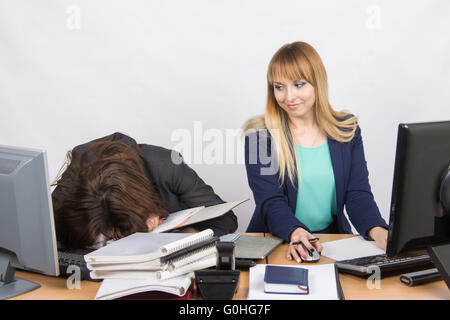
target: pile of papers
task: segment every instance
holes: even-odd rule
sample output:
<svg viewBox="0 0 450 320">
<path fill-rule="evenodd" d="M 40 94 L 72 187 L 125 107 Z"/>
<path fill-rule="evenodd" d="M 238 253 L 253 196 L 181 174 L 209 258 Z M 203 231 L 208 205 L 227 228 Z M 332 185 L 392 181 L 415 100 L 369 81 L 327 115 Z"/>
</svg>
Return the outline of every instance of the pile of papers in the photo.
<svg viewBox="0 0 450 320">
<path fill-rule="evenodd" d="M 218 239 L 214 237 L 211 228 L 201 232 L 193 234 L 179 233 L 137 233 L 121 239 L 86 255 L 85 259 L 92 279 L 104 279 L 100 288 L 97 293 L 96 299 L 112 299 L 135 293 L 153 290 L 170 293 L 180 296 L 184 295 L 188 289 L 194 276 L 193 271 L 215 266 L 217 261 L 217 252 L 215 244 Z"/>
</svg>

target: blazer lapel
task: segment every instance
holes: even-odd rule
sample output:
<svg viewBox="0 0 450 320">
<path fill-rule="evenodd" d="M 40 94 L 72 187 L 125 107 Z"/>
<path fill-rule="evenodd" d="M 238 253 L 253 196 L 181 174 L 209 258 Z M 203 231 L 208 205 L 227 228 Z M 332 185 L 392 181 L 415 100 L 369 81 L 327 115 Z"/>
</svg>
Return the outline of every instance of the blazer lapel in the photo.
<svg viewBox="0 0 450 320">
<path fill-rule="evenodd" d="M 287 188 L 288 201 L 291 208 L 293 209 L 295 215 L 295 212 L 297 203 L 298 183 L 298 178 L 296 174 L 295 178 L 294 185 L 291 183 L 288 177 L 285 178 L 286 190 Z"/>
<path fill-rule="evenodd" d="M 328 142 L 329 146 L 331 159 L 334 173 L 336 189 L 336 195 L 337 213 L 343 212 L 344 192 L 344 173 L 342 153 L 342 148 L 341 144 L 333 139 L 328 138 Z"/>
</svg>

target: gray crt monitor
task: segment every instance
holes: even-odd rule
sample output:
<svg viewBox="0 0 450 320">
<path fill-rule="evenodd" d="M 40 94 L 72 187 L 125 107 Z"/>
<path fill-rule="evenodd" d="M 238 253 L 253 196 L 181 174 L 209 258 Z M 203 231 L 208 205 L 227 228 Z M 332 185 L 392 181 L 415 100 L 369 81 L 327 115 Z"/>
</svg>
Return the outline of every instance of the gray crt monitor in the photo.
<svg viewBox="0 0 450 320">
<path fill-rule="evenodd" d="M 14 277 L 14 272 L 16 268 L 54 276 L 59 276 L 59 267 L 57 257 L 57 248 L 52 205 L 50 194 L 46 156 L 44 151 L 4 146 L 0 146 L 0 298 L 8 298 L 34 289 L 40 285 L 36 284 L 32 285 L 29 281 Z"/>
</svg>

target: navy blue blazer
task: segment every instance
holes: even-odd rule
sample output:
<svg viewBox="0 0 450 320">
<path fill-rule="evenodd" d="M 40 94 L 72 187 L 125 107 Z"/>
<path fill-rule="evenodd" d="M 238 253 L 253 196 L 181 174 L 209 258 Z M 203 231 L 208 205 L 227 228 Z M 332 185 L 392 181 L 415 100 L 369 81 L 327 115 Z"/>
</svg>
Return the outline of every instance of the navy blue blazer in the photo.
<svg viewBox="0 0 450 320">
<path fill-rule="evenodd" d="M 248 134 L 245 138 L 245 159 L 248 181 L 254 197 L 256 207 L 246 232 L 268 232 L 279 237 L 288 242 L 290 235 L 296 228 L 301 227 L 311 232 L 304 224 L 295 217 L 298 182 L 296 178 L 294 186 L 286 175 L 283 185 L 279 185 L 279 170 L 268 170 L 276 167 L 273 160 L 267 161 L 273 152 L 270 135 L 266 129 Z M 388 228 L 374 200 L 369 183 L 367 166 L 364 153 L 360 127 L 358 127 L 353 138 L 350 142 L 344 143 L 328 138 L 328 142 L 330 151 L 336 186 L 337 218 L 338 233 L 352 233 L 351 227 L 343 211 L 344 207 L 353 225 L 361 236 L 367 237 L 367 233 L 372 227 L 379 226 Z"/>
</svg>

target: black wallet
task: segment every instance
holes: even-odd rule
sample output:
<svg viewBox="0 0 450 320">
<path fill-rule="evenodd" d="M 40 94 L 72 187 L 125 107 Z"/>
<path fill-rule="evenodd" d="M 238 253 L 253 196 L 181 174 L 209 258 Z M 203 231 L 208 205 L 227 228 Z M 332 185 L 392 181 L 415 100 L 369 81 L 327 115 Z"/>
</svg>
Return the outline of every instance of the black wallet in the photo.
<svg viewBox="0 0 450 320">
<path fill-rule="evenodd" d="M 404 284 L 410 286 L 414 286 L 427 283 L 430 282 L 440 280 L 442 279 L 438 269 L 434 268 L 435 269 L 431 269 L 415 272 L 403 274 L 400 277 L 400 281 Z"/>
</svg>

